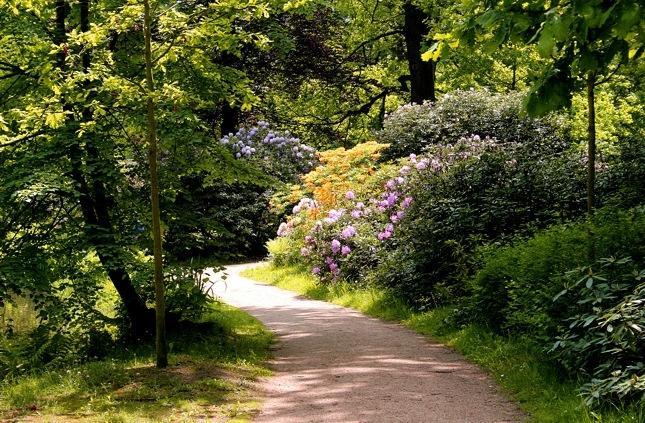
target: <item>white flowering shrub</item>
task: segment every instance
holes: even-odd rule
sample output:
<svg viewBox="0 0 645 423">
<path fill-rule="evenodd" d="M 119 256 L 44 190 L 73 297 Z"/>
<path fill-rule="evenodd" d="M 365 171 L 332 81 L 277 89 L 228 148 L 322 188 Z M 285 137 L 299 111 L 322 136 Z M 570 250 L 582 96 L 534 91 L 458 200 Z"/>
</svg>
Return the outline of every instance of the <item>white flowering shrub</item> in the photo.
<svg viewBox="0 0 645 423">
<path fill-rule="evenodd" d="M 453 144 L 463 137 L 473 136 L 494 138 L 501 143 L 513 142 L 524 143 L 543 143 L 566 142 L 562 120 L 554 116 L 542 118 L 530 118 L 522 112 L 521 97 L 520 93 L 502 94 L 493 94 L 487 91 L 455 91 L 443 96 L 436 103 L 412 104 L 404 105 L 388 116 L 384 123 L 384 128 L 376 135 L 380 142 L 391 144 L 382 157 L 386 159 L 408 156 L 413 153 L 419 154 L 431 145 L 444 144 Z"/>
</svg>

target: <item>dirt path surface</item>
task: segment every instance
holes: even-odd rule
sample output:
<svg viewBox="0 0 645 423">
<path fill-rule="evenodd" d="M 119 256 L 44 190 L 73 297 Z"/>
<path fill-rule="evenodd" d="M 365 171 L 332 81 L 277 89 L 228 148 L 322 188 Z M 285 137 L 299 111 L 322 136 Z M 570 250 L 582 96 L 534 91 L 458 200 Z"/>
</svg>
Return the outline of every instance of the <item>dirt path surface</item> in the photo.
<svg viewBox="0 0 645 423">
<path fill-rule="evenodd" d="M 262 388 L 266 396 L 262 411 L 254 421 L 275 423 L 298 422 L 516 422 L 525 419 L 517 407 L 501 395 L 491 379 L 480 369 L 464 360 L 460 355 L 401 326 L 367 317 L 356 311 L 319 301 L 307 300 L 291 292 L 254 282 L 239 275 L 240 271 L 253 265 L 228 266 L 229 279 L 224 283 L 215 284 L 215 294 L 225 302 L 249 312 L 277 334 L 278 340 L 272 363 L 275 375 L 263 382 Z"/>
</svg>

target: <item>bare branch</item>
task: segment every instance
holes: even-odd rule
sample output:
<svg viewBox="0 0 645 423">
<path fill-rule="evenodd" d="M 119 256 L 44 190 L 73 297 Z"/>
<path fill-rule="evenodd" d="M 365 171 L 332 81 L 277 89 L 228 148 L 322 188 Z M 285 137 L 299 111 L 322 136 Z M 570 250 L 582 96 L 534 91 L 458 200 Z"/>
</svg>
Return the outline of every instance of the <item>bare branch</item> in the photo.
<svg viewBox="0 0 645 423">
<path fill-rule="evenodd" d="M 380 34 L 362 42 L 351 52 L 345 57 L 344 61 L 351 59 L 357 52 L 369 44 L 370 44 L 383 38 L 390 37 L 388 36 L 398 35 L 402 34 L 402 31 L 397 29 L 398 30 L 393 30 Z"/>
</svg>

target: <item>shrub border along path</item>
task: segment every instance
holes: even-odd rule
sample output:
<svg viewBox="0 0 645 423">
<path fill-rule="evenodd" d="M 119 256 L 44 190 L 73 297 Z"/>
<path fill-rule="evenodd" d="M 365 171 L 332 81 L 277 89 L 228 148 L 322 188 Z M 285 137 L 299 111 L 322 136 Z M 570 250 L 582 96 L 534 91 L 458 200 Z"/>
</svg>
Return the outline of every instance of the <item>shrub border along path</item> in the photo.
<svg viewBox="0 0 645 423">
<path fill-rule="evenodd" d="M 518 422 L 526 419 L 517 406 L 502 395 L 496 385 L 486 373 L 449 348 L 425 338 L 401 326 L 368 317 L 351 309 L 319 301 L 308 300 L 291 292 L 255 282 L 238 275 L 241 271 L 254 265 L 227 266 L 229 275 L 225 284 L 216 284 L 214 293 L 223 300 L 250 313 L 278 335 L 273 366 L 276 375 L 263 383 L 266 400 L 256 421 L 276 423 L 303 422 L 456 422 Z"/>
<path fill-rule="evenodd" d="M 573 381 L 563 380 L 560 374 L 531 343 L 523 339 L 496 336 L 485 328 L 473 325 L 458 328 L 446 323 L 446 318 L 452 310 L 443 308 L 427 312 L 415 312 L 396 298 L 381 290 L 371 287 L 356 287 L 340 284 L 333 286 L 320 285 L 306 270 L 296 266 L 275 267 L 270 263 L 243 271 L 243 276 L 301 294 L 308 298 L 332 302 L 341 306 L 353 308 L 371 316 L 386 320 L 399 322 L 409 328 L 453 348 L 487 371 L 503 389 L 515 398 L 529 415 L 529 420 L 536 422 L 645 422 L 645 405 L 624 409 L 589 410 L 576 392 L 577 384 Z"/>
</svg>

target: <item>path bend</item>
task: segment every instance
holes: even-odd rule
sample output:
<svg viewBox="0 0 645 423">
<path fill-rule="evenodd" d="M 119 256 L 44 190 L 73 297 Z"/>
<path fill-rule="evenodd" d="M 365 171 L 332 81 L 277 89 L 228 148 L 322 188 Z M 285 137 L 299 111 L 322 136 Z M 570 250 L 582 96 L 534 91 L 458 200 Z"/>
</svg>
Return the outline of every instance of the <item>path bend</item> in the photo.
<svg viewBox="0 0 645 423">
<path fill-rule="evenodd" d="M 215 284 L 215 295 L 225 302 L 246 311 L 260 320 L 278 336 L 271 366 L 275 374 L 261 383 L 265 401 L 256 422 L 279 423 L 331 422 L 339 423 L 364 422 L 456 423 L 513 422 L 524 421 L 524 416 L 515 405 L 504 397 L 489 376 L 455 352 L 399 325 L 368 317 L 356 311 L 325 302 L 305 299 L 292 292 L 254 282 L 241 276 L 239 272 L 256 264 L 227 266 L 229 276 L 226 283 Z"/>
</svg>

